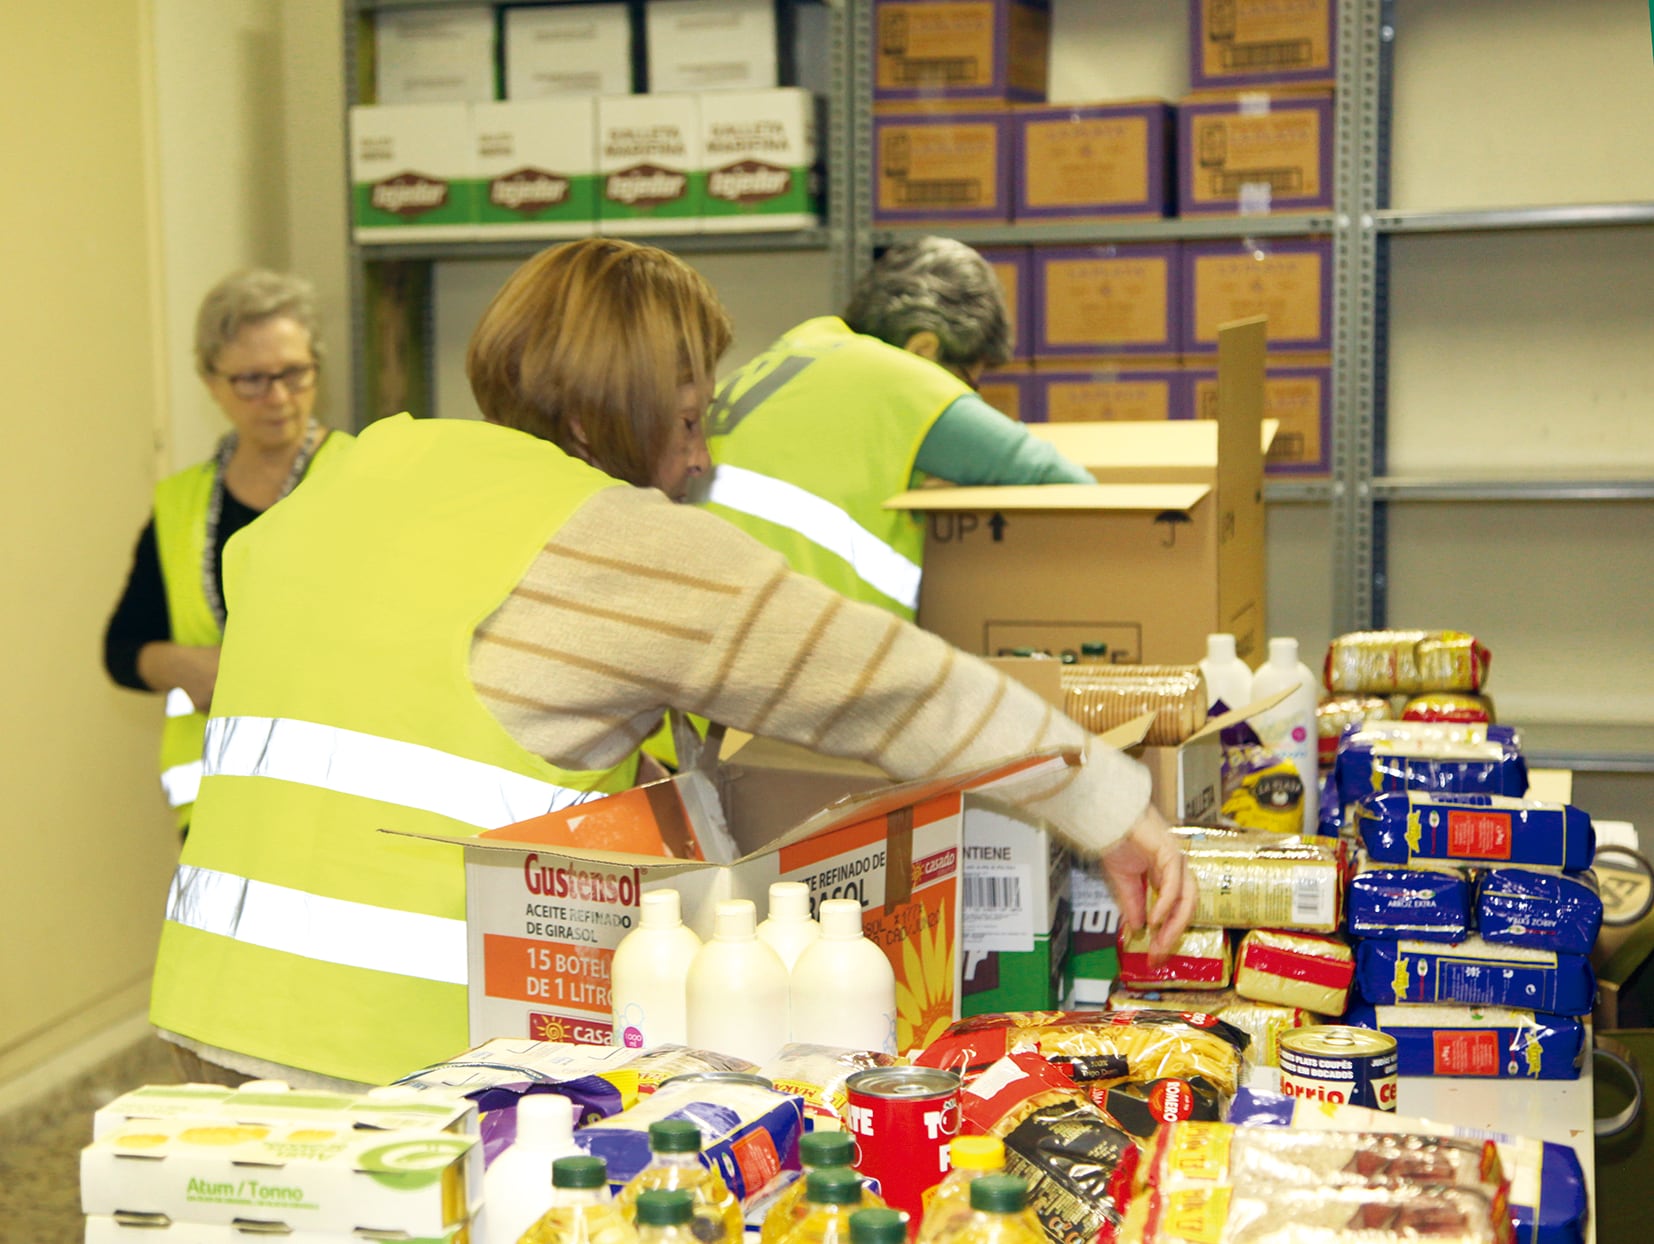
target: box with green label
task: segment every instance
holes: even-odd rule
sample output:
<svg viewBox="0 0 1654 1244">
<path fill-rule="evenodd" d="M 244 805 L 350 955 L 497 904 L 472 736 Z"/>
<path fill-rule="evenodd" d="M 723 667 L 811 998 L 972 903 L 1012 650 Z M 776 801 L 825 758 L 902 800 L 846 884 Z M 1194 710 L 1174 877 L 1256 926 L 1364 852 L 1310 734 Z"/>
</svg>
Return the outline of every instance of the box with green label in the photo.
<svg viewBox="0 0 1654 1244">
<path fill-rule="evenodd" d="M 476 230 L 474 151 L 469 104 L 459 103 L 393 106 L 357 106 L 350 108 L 350 159 L 354 237 L 359 243 L 471 240 Z"/>
<path fill-rule="evenodd" d="M 971 1015 L 1005 1011 L 1048 1009 L 1060 1006 L 1066 990 L 1065 970 L 1069 924 L 1069 854 L 1039 820 L 994 807 L 977 806 L 966 808 L 963 833 L 962 912 L 963 983 L 962 1014 Z"/>
<path fill-rule="evenodd" d="M 702 231 L 705 181 L 700 146 L 699 96 L 689 94 L 603 96 L 598 99 L 598 167 L 601 179 L 599 206 L 600 233 L 634 235 L 694 233 Z"/>
<path fill-rule="evenodd" d="M 820 198 L 817 132 L 817 101 L 811 93 L 797 87 L 764 90 L 708 92 L 700 97 L 702 147 L 705 172 L 705 231 L 809 229 L 819 224 Z"/>
<path fill-rule="evenodd" d="M 477 217 L 482 238 L 571 238 L 591 235 L 596 229 L 598 180 L 596 154 L 596 105 L 593 96 L 568 96 L 536 100 L 498 102 L 473 106 L 471 115 L 475 156 Z"/>
<path fill-rule="evenodd" d="M 236 1087 L 197 1083 L 148 1085 L 124 1093 L 95 1112 L 92 1123 L 94 1140 L 147 1119 L 194 1118 L 201 1121 L 246 1124 L 307 1123 L 346 1126 L 364 1130 L 440 1130 L 472 1135 L 479 1129 L 476 1103 L 464 1097 L 405 1088 L 378 1088 L 359 1093 L 290 1089 L 260 1080 Z"/>
</svg>

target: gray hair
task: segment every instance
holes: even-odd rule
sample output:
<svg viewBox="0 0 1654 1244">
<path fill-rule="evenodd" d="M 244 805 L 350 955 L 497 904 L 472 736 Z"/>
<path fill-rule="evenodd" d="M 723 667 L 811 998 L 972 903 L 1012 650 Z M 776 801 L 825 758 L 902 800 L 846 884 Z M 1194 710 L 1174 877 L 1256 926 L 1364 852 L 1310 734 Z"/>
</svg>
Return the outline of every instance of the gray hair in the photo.
<svg viewBox="0 0 1654 1244">
<path fill-rule="evenodd" d="M 251 269 L 229 275 L 207 292 L 196 317 L 195 348 L 197 367 L 204 376 L 211 373 L 219 353 L 246 327 L 278 316 L 292 319 L 308 332 L 313 355 L 319 362 L 324 351 L 319 334 L 313 285 L 299 276 L 262 269 Z"/>
<path fill-rule="evenodd" d="M 928 236 L 889 247 L 857 285 L 843 318 L 852 330 L 903 348 L 915 333 L 930 331 L 940 340 L 939 362 L 952 368 L 997 367 L 1009 359 L 1012 349 L 1012 331 L 999 281 L 987 261 L 972 248 L 951 238 Z"/>
</svg>

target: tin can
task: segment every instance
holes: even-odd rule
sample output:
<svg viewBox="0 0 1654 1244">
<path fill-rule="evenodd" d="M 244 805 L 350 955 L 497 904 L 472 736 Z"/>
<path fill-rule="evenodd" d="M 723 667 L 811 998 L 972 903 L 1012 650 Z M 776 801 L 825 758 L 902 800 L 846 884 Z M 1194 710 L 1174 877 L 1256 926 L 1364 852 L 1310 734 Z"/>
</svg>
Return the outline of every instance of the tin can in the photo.
<svg viewBox="0 0 1654 1244">
<path fill-rule="evenodd" d="M 670 1086 L 681 1086 L 694 1083 L 739 1084 L 773 1090 L 775 1086 L 771 1080 L 755 1073 L 731 1071 L 698 1071 L 677 1074 L 661 1082 L 657 1089 L 664 1089 Z"/>
<path fill-rule="evenodd" d="M 910 1234 L 916 1230 L 922 1216 L 924 1192 L 939 1183 L 949 1168 L 948 1143 L 959 1131 L 961 1075 L 939 1068 L 905 1067 L 869 1068 L 846 1078 L 848 1129 L 856 1138 L 855 1170 L 878 1181 L 887 1205 L 908 1213 Z"/>
<path fill-rule="evenodd" d="M 1394 1036 L 1374 1030 L 1342 1025 L 1320 1025 L 1282 1032 L 1279 1043 L 1281 1090 L 1286 1095 L 1316 1101 L 1353 1105 L 1394 1112 L 1397 1107 L 1398 1048 Z"/>
</svg>

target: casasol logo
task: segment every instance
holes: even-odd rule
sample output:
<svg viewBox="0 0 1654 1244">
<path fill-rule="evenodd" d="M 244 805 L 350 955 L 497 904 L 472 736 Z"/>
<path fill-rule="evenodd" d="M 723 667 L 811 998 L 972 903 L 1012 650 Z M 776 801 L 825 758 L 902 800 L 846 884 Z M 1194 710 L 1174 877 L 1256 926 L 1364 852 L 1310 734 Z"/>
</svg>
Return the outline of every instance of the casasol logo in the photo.
<svg viewBox="0 0 1654 1244">
<path fill-rule="evenodd" d="M 443 207 L 448 201 L 449 184 L 412 172 L 400 174 L 377 183 L 372 188 L 370 204 L 374 209 L 393 214 L 411 217 Z"/>
<path fill-rule="evenodd" d="M 605 197 L 611 201 L 642 208 L 652 207 L 686 197 L 688 177 L 684 173 L 648 164 L 641 164 L 609 174 L 605 182 Z"/>
<path fill-rule="evenodd" d="M 792 177 L 788 169 L 753 160 L 746 160 L 711 171 L 707 185 L 709 196 L 734 203 L 756 203 L 783 195 L 790 189 Z"/>
<path fill-rule="evenodd" d="M 509 210 L 529 213 L 564 204 L 570 198 L 571 179 L 538 169 L 523 168 L 493 179 L 489 187 L 489 201 L 491 205 Z"/>
</svg>

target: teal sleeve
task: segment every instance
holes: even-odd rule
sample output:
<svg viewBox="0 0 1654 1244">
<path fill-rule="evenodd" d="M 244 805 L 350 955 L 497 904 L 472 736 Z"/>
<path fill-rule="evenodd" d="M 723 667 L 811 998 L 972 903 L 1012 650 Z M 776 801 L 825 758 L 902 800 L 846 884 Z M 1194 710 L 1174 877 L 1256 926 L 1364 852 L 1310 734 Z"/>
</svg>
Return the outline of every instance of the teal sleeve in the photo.
<svg viewBox="0 0 1654 1244">
<path fill-rule="evenodd" d="M 1053 446 L 1030 435 L 1026 426 L 1014 421 L 971 393 L 956 399 L 936 421 L 920 446 L 915 465 L 920 472 L 960 485 L 1003 485 L 1076 483 L 1095 484 L 1094 477 L 1059 453 Z"/>
</svg>

